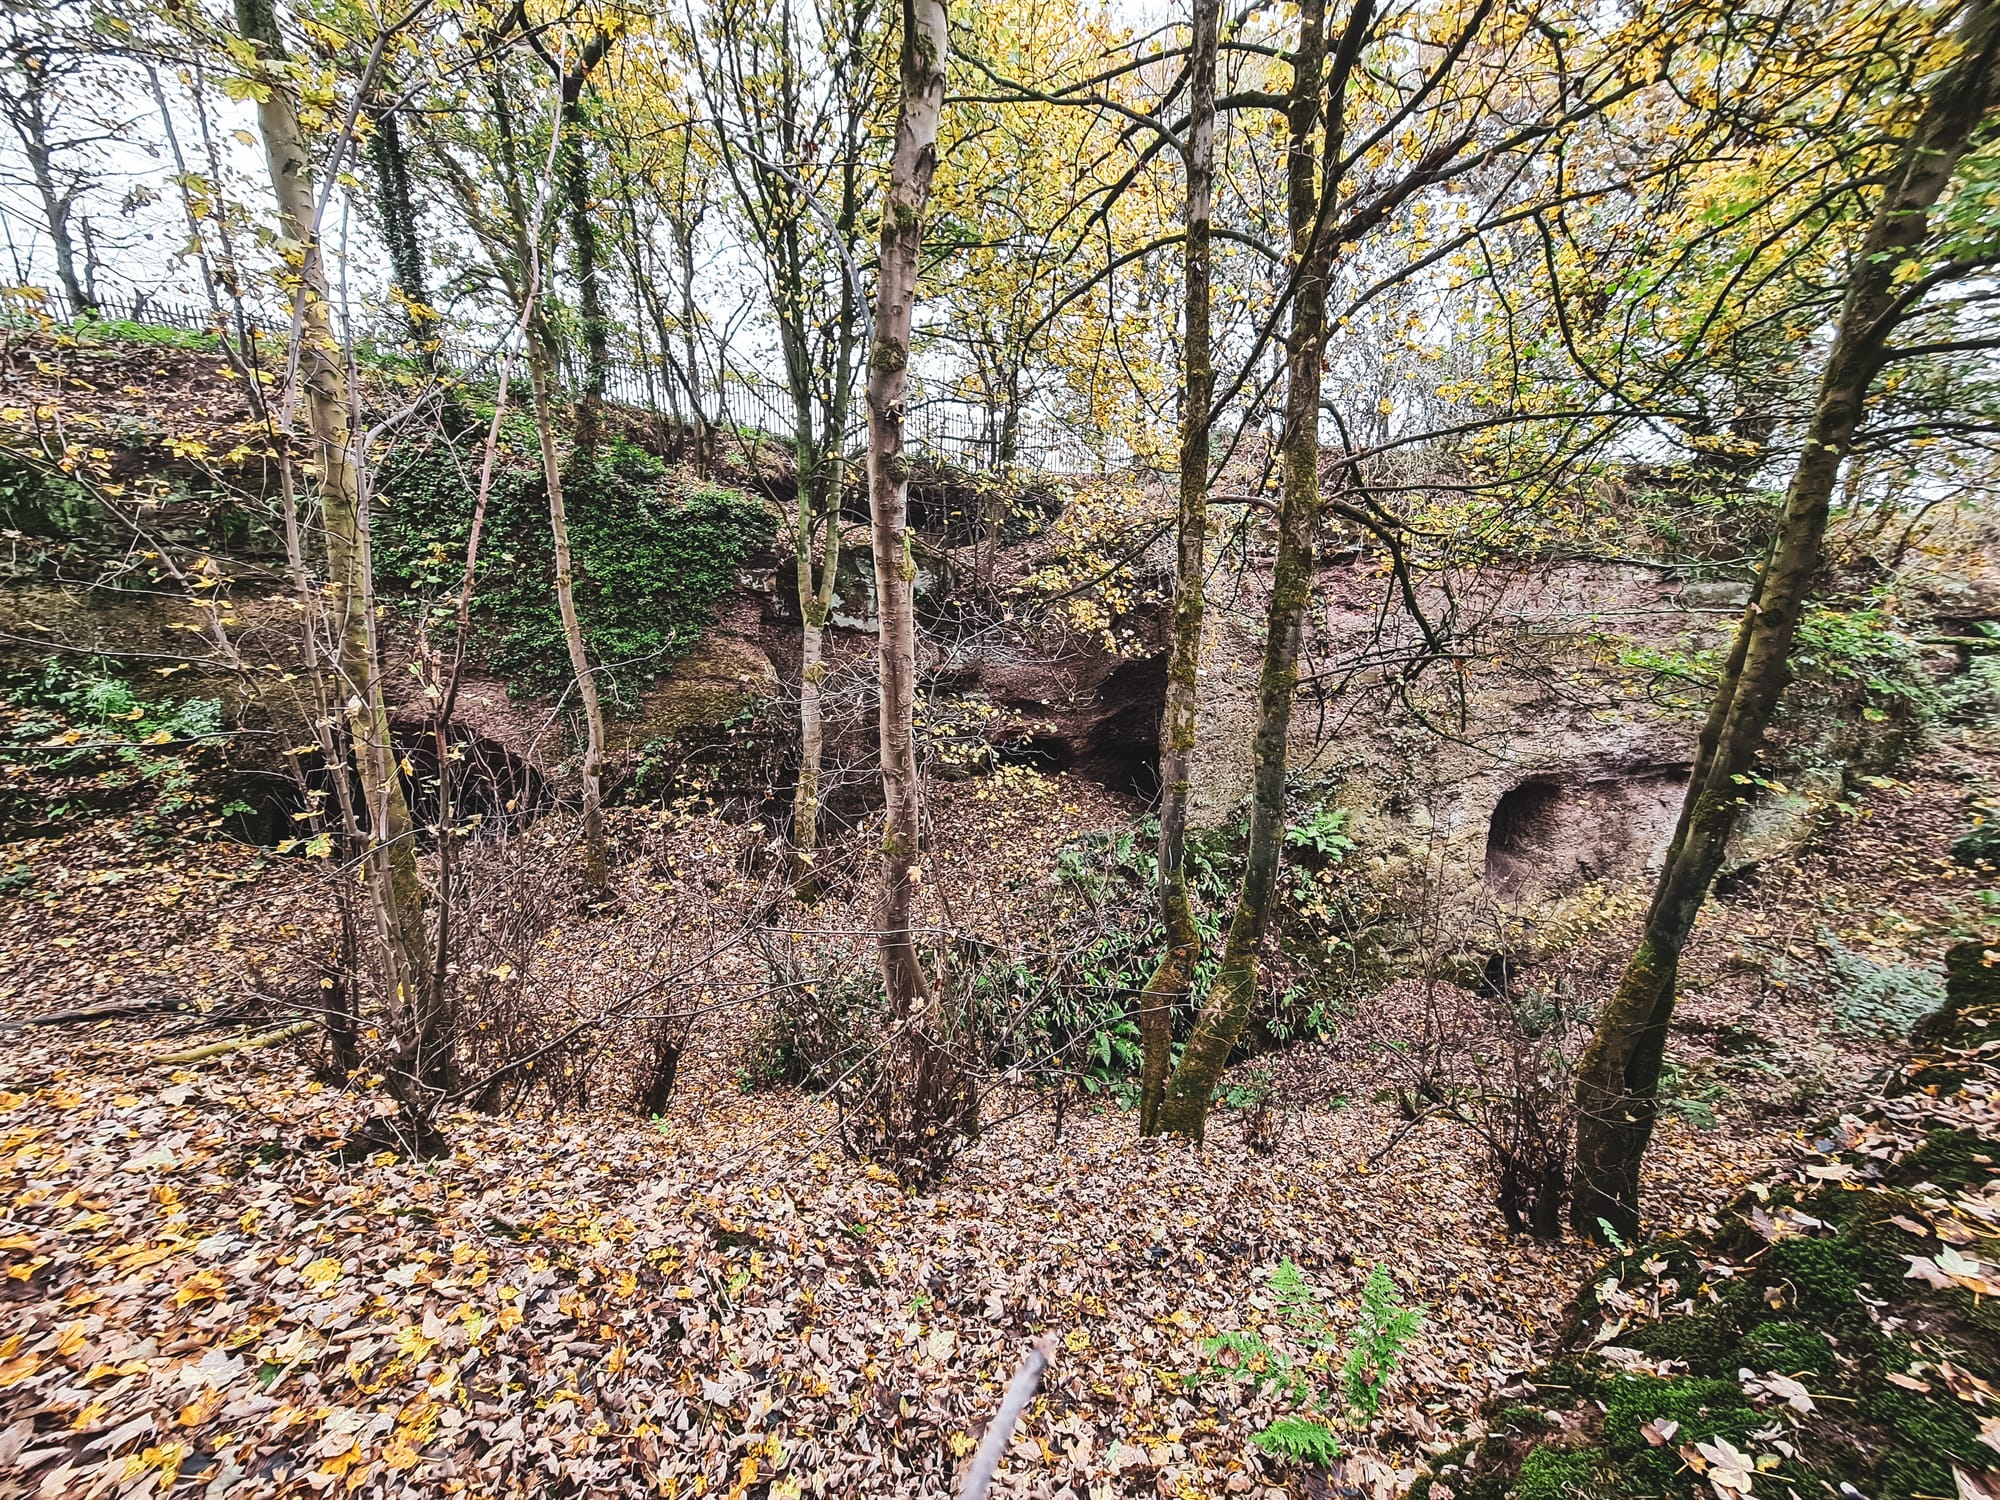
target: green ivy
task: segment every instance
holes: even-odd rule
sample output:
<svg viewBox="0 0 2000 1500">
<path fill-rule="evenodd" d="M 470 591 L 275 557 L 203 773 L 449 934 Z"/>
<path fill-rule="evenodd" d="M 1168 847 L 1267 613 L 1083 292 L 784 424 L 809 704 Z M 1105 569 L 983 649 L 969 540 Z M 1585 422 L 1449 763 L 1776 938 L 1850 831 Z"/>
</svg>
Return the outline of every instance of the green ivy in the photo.
<svg viewBox="0 0 2000 1500">
<path fill-rule="evenodd" d="M 767 508 L 747 496 L 721 488 L 685 488 L 653 457 L 621 438 L 565 475 L 565 503 L 571 537 L 577 606 L 591 655 L 610 680 L 612 702 L 624 701 L 696 643 L 744 562 L 769 543 L 774 523 Z M 571 674 L 556 600 L 546 492 L 529 433 L 510 423 L 505 436 L 510 453 L 496 469 L 488 504 L 473 600 L 474 646 L 488 667 L 525 691 L 554 690 L 567 683 Z M 468 539 L 477 485 L 477 451 L 436 441 L 392 456 L 379 480 L 374 540 L 377 586 L 449 621 Z"/>
</svg>

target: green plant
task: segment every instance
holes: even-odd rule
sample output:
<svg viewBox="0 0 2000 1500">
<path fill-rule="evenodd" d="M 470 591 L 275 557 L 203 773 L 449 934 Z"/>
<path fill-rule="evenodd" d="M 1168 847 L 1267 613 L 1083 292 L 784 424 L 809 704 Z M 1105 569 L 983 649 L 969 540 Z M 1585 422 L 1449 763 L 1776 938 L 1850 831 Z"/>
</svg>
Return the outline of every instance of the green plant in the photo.
<svg viewBox="0 0 2000 1500">
<path fill-rule="evenodd" d="M 1422 1328 L 1423 1308 L 1403 1305 L 1396 1283 L 1379 1263 L 1372 1268 L 1363 1289 L 1361 1314 L 1354 1331 L 1354 1342 L 1342 1371 L 1343 1388 L 1349 1407 L 1372 1419 L 1379 1409 L 1382 1393 L 1404 1350 Z"/>
<path fill-rule="evenodd" d="M 1336 864 L 1357 847 L 1355 841 L 1344 832 L 1349 816 L 1347 809 L 1319 805 L 1307 816 L 1293 823 L 1286 833 L 1285 842 L 1288 849 L 1298 853 L 1310 855 L 1321 864 Z"/>
<path fill-rule="evenodd" d="M 592 657 L 603 667 L 615 700 L 626 699 L 674 658 L 692 648 L 710 621 L 713 606 L 734 584 L 737 569 L 770 538 L 774 524 L 768 508 L 747 496 L 711 486 L 683 489 L 658 460 L 621 439 L 566 475 L 577 606 Z M 551 689 L 568 680 L 570 667 L 555 597 L 546 494 L 538 465 L 528 461 L 535 436 L 515 423 L 504 431 L 512 456 L 495 472 L 473 600 L 473 627 L 489 667 L 529 690 Z M 433 607 L 447 629 L 471 523 L 478 465 L 474 454 L 459 445 L 437 442 L 400 451 L 384 470 L 374 536 L 375 572 L 385 591 L 401 590 L 413 608 Z"/>
<path fill-rule="evenodd" d="M 1957 863 L 1968 866 L 1976 866 L 1982 863 L 2000 863 L 2000 820 L 1996 820 L 1989 810 L 1975 809 L 1973 826 L 1953 840 L 1951 847 L 1952 857 Z"/>
<path fill-rule="evenodd" d="M 1296 1416 L 1279 1417 L 1253 1435 L 1252 1442 L 1266 1453 L 1289 1462 L 1319 1465 L 1329 1464 L 1344 1452 L 1340 1441 L 1326 1425 L 1313 1419 Z"/>
<path fill-rule="evenodd" d="M 1217 1103 L 1224 1107 L 1236 1109 L 1256 1109 L 1268 1103 L 1273 1088 L 1270 1070 L 1265 1067 L 1253 1070 L 1243 1078 L 1226 1084 L 1217 1097 Z"/>
<path fill-rule="evenodd" d="M 1647 1436 L 1648 1424 L 1677 1423 L 1676 1442 L 1684 1444 L 1721 1438 L 1742 1442 L 1763 1420 L 1748 1404 L 1736 1381 L 1728 1378 L 1666 1378 L 1630 1375 L 1611 1380 L 1600 1392 L 1606 1404 L 1602 1427 L 1605 1444 L 1620 1461 L 1621 1470 L 1638 1483 L 1637 1493 L 1656 1494 L 1684 1492 L 1676 1479 L 1684 1467 L 1673 1445 L 1655 1446 Z"/>
<path fill-rule="evenodd" d="M 0 803 L 0 822 L 29 827 L 61 823 L 114 810 L 137 809 L 139 826 L 149 833 L 191 834 L 206 831 L 192 816 L 207 817 L 212 803 L 197 790 L 198 757 L 204 746 L 221 735 L 222 706 L 218 699 L 192 698 L 169 704 L 141 700 L 130 684 L 112 674 L 108 661 L 92 658 L 80 663 L 61 659 L 48 662 L 37 675 L 15 677 L 7 686 L 6 701 L 19 714 L 6 732 L 9 739 L 39 742 L 30 779 L 9 784 Z"/>
<path fill-rule="evenodd" d="M 1382 1393 L 1404 1350 L 1422 1325 L 1422 1309 L 1403 1306 L 1394 1281 L 1378 1263 L 1367 1276 L 1349 1353 L 1336 1370 L 1333 1358 L 1340 1341 L 1327 1311 L 1323 1294 L 1308 1281 L 1299 1267 L 1287 1257 L 1272 1271 L 1268 1283 L 1277 1320 L 1287 1330 L 1286 1347 L 1275 1344 L 1259 1332 L 1238 1330 L 1207 1338 L 1200 1344 L 1206 1367 L 1187 1379 L 1190 1389 L 1211 1379 L 1248 1380 L 1256 1387 L 1311 1412 L 1325 1412 L 1339 1396 L 1350 1419 L 1371 1420 L 1379 1410 Z M 1295 1461 L 1325 1463 L 1342 1451 L 1328 1424 L 1315 1417 L 1294 1413 L 1273 1421 L 1252 1438 L 1264 1451 Z"/>
</svg>

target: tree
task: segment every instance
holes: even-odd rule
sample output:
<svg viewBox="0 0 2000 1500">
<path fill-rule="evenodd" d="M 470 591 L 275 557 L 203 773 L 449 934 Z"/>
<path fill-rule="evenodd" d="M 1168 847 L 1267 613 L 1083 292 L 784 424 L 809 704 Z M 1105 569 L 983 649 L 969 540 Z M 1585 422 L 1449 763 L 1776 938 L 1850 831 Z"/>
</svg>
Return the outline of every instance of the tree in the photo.
<svg viewBox="0 0 2000 1500">
<path fill-rule="evenodd" d="M 1646 15 L 1628 23 L 1537 11 L 1535 21 L 1492 0 L 1438 9 L 1376 9 L 1371 0 L 1356 0 L 1333 47 L 1302 32 L 1291 52 L 1292 78 L 1285 94 L 1247 87 L 1218 100 L 1218 109 L 1285 109 L 1287 251 L 1271 308 L 1215 407 L 1226 407 L 1252 379 L 1281 313 L 1285 413 L 1274 456 L 1281 483 L 1274 564 L 1252 740 L 1255 770 L 1247 854 L 1225 945 L 1187 1046 L 1169 1079 L 1158 1125 L 1173 1133 L 1199 1138 L 1215 1084 L 1251 1012 L 1283 854 L 1289 735 L 1322 518 L 1330 514 L 1377 548 L 1419 639 L 1392 684 L 1404 702 L 1415 675 L 1448 647 L 1420 604 L 1405 549 L 1406 520 L 1384 504 L 1369 474 L 1385 453 L 1442 435 L 1386 435 L 1364 444 L 1353 390 L 1331 398 L 1325 388 L 1328 331 L 1343 328 L 1352 339 L 1366 310 L 1512 218 L 1575 193 L 1563 172 L 1531 173 L 1537 156 L 1557 162 L 1576 127 L 1644 89 L 1656 76 L 1662 41 L 1681 18 Z M 1320 421 L 1325 414 L 1342 436 L 1331 495 L 1322 493 Z M 1311 16 L 1325 32 L 1325 7 L 1300 12 L 1302 29 Z M 1269 44 L 1245 40 L 1223 44 L 1269 52 Z M 1230 446 L 1255 429 L 1245 421 Z"/>
<path fill-rule="evenodd" d="M 1371 0 L 1356 0 L 1328 80 L 1325 0 L 1307 0 L 1301 5 L 1288 105 L 1287 204 L 1292 270 L 1282 457 L 1284 488 L 1255 729 L 1256 779 L 1247 863 L 1226 945 L 1193 1034 L 1167 1085 L 1156 1123 L 1163 1130 L 1196 1138 L 1202 1134 L 1208 1101 L 1255 996 L 1257 958 L 1275 887 L 1283 830 L 1287 739 L 1319 517 L 1319 414 L 1327 272 L 1333 246 L 1327 219 L 1320 211 L 1321 173 L 1326 172 L 1326 191 L 1333 191 L 1345 93 L 1372 13 Z M 1323 168 L 1321 125 L 1326 120 Z"/>
<path fill-rule="evenodd" d="M 18 18 L 9 17 L 9 34 L 0 44 L 0 110 L 20 143 L 49 234 L 58 277 L 72 312 L 95 313 L 100 306 L 89 252 L 79 255 L 73 221 L 78 201 L 97 180 L 88 153 L 92 145 L 117 131 L 109 122 L 93 121 L 93 133 L 79 136 L 64 128 L 65 118 L 80 113 L 78 94 L 88 57 L 53 30 L 24 31 Z"/>
<path fill-rule="evenodd" d="M 236 0 L 235 14 L 283 232 L 295 247 L 291 265 L 297 384 L 315 451 L 320 523 L 325 535 L 328 625 L 337 652 L 327 698 L 344 716 L 345 743 L 357 770 L 366 818 L 360 861 L 379 951 L 390 1031 L 388 1083 L 421 1135 L 429 1135 L 429 1118 L 452 1084 L 451 1016 L 427 960 L 426 896 L 417 860 L 415 831 L 399 780 L 375 633 L 364 504 L 366 459 L 353 437 L 345 361 L 333 327 L 310 150 L 286 67 L 289 59 L 270 0 Z M 306 585 L 302 560 L 294 549 L 294 567 L 309 623 L 319 594 Z M 328 754 L 329 764 L 340 765 L 348 756 Z"/>
<path fill-rule="evenodd" d="M 799 767 L 794 787 L 790 836 L 795 894 L 808 901 L 816 894 L 823 745 L 824 640 L 841 553 L 840 517 L 852 396 L 864 347 L 865 295 L 858 273 L 871 137 L 879 113 L 868 54 L 879 27 L 874 0 L 834 0 L 807 20 L 786 0 L 775 9 L 725 0 L 692 33 L 707 42 L 719 67 L 699 68 L 713 117 L 715 151 L 763 276 L 793 414 L 794 503 L 788 517 L 801 629 Z"/>
<path fill-rule="evenodd" d="M 1700 737 L 1683 807 L 1636 949 L 1577 1069 L 1578 1124 L 1571 1215 L 1574 1226 L 1592 1236 L 1635 1234 L 1639 1225 L 1639 1175 L 1657 1112 L 1657 1091 L 1682 953 L 1723 857 L 1767 731 L 1790 675 L 1789 662 L 1803 610 L 1823 561 L 1822 548 L 1835 487 L 1862 425 L 1874 382 L 1889 363 L 1937 350 L 1895 347 L 1896 332 L 1921 314 L 1930 292 L 1994 264 L 1993 225 L 1956 223 L 1950 211 L 1933 220 L 1976 133 L 2000 99 L 2000 6 L 1975 0 L 1962 13 L 1954 59 L 1936 74 L 1921 113 L 1883 175 L 1872 221 L 1856 255 L 1772 548 L 1736 635 Z M 1993 169 L 1988 150 L 1975 158 L 1975 200 L 1982 199 Z"/>
<path fill-rule="evenodd" d="M 428 368 L 435 368 L 435 311 L 429 306 L 425 270 L 425 257 L 415 200 L 410 181 L 408 156 L 396 104 L 382 89 L 367 112 L 372 126 L 367 139 L 367 152 L 374 179 L 376 209 L 389 258 L 390 291 L 406 329 L 409 345 Z"/>
<path fill-rule="evenodd" d="M 947 13 L 943 0 L 905 0 L 899 71 L 901 90 L 888 183 L 882 209 L 873 333 L 868 356 L 869 479 L 879 618 L 879 735 L 885 810 L 877 926 L 891 1032 L 874 1147 L 912 1181 L 941 1171 L 968 1104 L 959 1066 L 938 1037 L 935 1004 L 913 933 L 913 901 L 920 878 L 921 809 L 914 737 L 916 670 L 912 540 L 907 519 L 908 462 L 904 442 L 910 344 L 925 213 L 935 168 L 948 53 Z"/>
<path fill-rule="evenodd" d="M 1145 1136 L 1156 1132 L 1170 1066 L 1173 1009 L 1190 991 L 1202 947 L 1185 876 L 1185 850 L 1195 744 L 1207 566 L 1207 518 L 1214 369 L 1210 325 L 1211 229 L 1219 0 L 1194 0 L 1190 72 L 1190 105 L 1184 150 L 1186 185 L 1183 315 L 1183 378 L 1175 586 L 1168 647 L 1167 680 L 1160 727 L 1159 898 L 1168 951 L 1147 981 L 1141 1016 L 1143 1056 L 1138 1130 Z"/>
<path fill-rule="evenodd" d="M 490 193 L 439 134 L 431 137 L 432 154 L 524 332 L 534 415 L 549 512 L 554 556 L 554 585 L 563 632 L 584 723 L 582 834 L 586 890 L 596 896 L 608 889 L 608 851 L 603 818 L 603 770 L 606 754 L 605 722 L 597 678 L 575 601 L 575 582 L 568 523 L 565 467 L 555 426 L 555 396 L 560 366 L 560 347 L 547 300 L 547 204 L 538 196 L 531 200 L 519 126 L 504 57 L 490 59 L 485 93 L 490 112 L 490 136 L 473 147 L 491 151 L 499 166 L 497 195 Z M 559 100 L 549 119 L 549 155 L 561 163 L 566 115 L 560 100 L 567 97 L 570 79 L 538 39 L 534 50 L 551 72 Z"/>
</svg>

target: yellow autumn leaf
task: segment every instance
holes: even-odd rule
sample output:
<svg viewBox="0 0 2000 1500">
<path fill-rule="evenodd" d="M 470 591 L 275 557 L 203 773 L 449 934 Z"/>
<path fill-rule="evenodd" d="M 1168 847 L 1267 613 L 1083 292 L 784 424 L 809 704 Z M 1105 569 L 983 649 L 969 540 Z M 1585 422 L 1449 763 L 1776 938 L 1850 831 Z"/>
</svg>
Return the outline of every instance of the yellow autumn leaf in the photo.
<svg viewBox="0 0 2000 1500">
<path fill-rule="evenodd" d="M 320 1257 L 306 1266 L 302 1274 L 304 1280 L 309 1286 L 322 1287 L 337 1281 L 341 1275 L 341 1267 L 338 1260 L 330 1257 Z"/>
</svg>

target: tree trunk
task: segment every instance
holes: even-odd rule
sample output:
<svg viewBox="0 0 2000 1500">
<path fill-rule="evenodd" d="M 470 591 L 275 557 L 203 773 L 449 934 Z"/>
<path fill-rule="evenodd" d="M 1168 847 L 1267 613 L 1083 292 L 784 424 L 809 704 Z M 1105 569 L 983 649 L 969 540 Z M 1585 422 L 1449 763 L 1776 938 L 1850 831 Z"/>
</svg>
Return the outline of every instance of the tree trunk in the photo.
<svg viewBox="0 0 2000 1500">
<path fill-rule="evenodd" d="M 1584 1234 L 1632 1236 L 1639 1230 L 1639 1172 L 1657 1114 L 1657 1088 L 1673 1008 L 1679 959 L 1719 867 L 1745 797 L 1743 791 L 1789 675 L 1789 655 L 1813 578 L 1818 571 L 1831 497 L 1894 329 L 1909 310 L 1899 292 L 1906 267 L 1930 234 L 1929 217 L 1981 117 L 2000 100 L 2000 4 L 1979 0 L 1963 17 L 1959 58 L 1941 78 L 1919 125 L 1897 161 L 1860 252 L 1822 377 L 1818 399 L 1756 597 L 1746 612 L 1701 738 L 1680 821 L 1655 890 L 1642 937 L 1578 1067 L 1578 1122 L 1570 1222 Z"/>
<path fill-rule="evenodd" d="M 1293 264 L 1293 297 L 1287 355 L 1287 393 L 1282 443 L 1283 483 L 1278 542 L 1254 735 L 1255 776 L 1247 861 L 1223 955 L 1187 1047 L 1168 1082 L 1156 1129 L 1200 1139 L 1212 1093 L 1251 1009 L 1257 981 L 1258 957 L 1275 891 L 1284 831 L 1287 743 L 1320 517 L 1318 426 L 1330 249 L 1318 209 L 1320 194 L 1334 192 L 1333 182 L 1320 183 L 1318 132 L 1326 57 L 1325 0 L 1303 0 L 1288 117 L 1287 200 Z M 1344 50 L 1355 45 L 1370 21 L 1370 0 L 1357 0 Z M 1337 160 L 1337 123 L 1328 123 L 1327 167 Z"/>
<path fill-rule="evenodd" d="M 49 229 L 59 279 L 72 314 L 97 313 L 98 303 L 88 277 L 79 277 L 70 222 L 76 193 L 63 191 L 56 182 L 44 83 L 46 54 L 40 67 L 24 63 L 20 68 L 25 87 L 21 100 L 8 111 L 26 155 Z"/>
<path fill-rule="evenodd" d="M 586 66 L 565 79 L 559 124 L 564 134 L 564 195 L 579 292 L 579 314 L 585 354 L 584 378 L 576 412 L 576 455 L 586 469 L 593 460 L 600 440 L 608 353 L 609 320 L 601 284 L 597 227 L 591 210 L 587 123 L 581 97 L 589 69 L 602 55 L 602 47 L 587 55 Z"/>
<path fill-rule="evenodd" d="M 284 232 L 298 247 L 299 364 L 307 422 L 316 450 L 322 524 L 326 535 L 332 627 L 338 653 L 333 702 L 346 704 L 347 728 L 369 816 L 363 875 L 376 930 L 390 1018 L 389 1085 L 425 1134 L 431 1112 L 450 1085 L 451 1043 L 448 1006 L 431 983 L 423 885 L 417 863 L 414 830 L 398 776 L 377 654 L 368 618 L 370 591 L 368 537 L 363 523 L 361 458 L 352 441 L 346 373 L 331 323 L 329 294 L 316 228 L 316 206 L 307 147 L 286 78 L 267 64 L 286 57 L 270 0 L 236 0 L 237 27 L 265 61 L 258 115 Z"/>
<path fill-rule="evenodd" d="M 1213 372 L 1210 323 L 1210 224 L 1213 178 L 1216 55 L 1220 0 L 1194 0 L 1186 170 L 1183 373 L 1176 585 L 1168 651 L 1168 675 L 1160 729 L 1159 898 L 1167 950 L 1143 991 L 1140 1021 L 1142 1056 L 1139 1130 L 1142 1135 L 1157 1134 L 1170 1064 L 1173 1008 L 1187 996 L 1202 949 L 1185 877 L 1184 856 L 1196 732 L 1206 566 L 1206 523 Z"/>
<path fill-rule="evenodd" d="M 822 683 L 825 675 L 824 634 L 831 607 L 840 554 L 839 513 L 845 463 L 838 450 L 840 435 L 832 434 L 833 448 L 810 476 L 800 476 L 794 537 L 797 593 L 802 619 L 800 727 L 801 745 L 791 831 L 794 894 L 802 903 L 816 900 L 822 888 L 816 868 L 823 746 Z M 822 518 L 826 529 L 817 580 L 814 571 L 813 527 L 815 514 Z"/>
<path fill-rule="evenodd" d="M 929 990 L 910 930 L 918 866 L 920 811 L 913 725 L 915 685 L 914 560 L 906 516 L 909 463 L 904 451 L 908 353 L 924 216 L 936 163 L 936 145 L 944 94 L 947 24 L 944 0 L 906 0 L 901 55 L 902 90 L 888 190 L 882 209 L 877 301 L 866 391 L 870 431 L 869 476 L 879 620 L 879 738 L 886 811 L 879 920 L 881 956 L 892 1018 L 901 1025 L 917 1019 L 928 1004 Z"/>
<path fill-rule="evenodd" d="M 608 860 L 603 820 L 601 779 L 605 753 L 605 732 L 600 698 L 575 602 L 572 557 L 567 520 L 562 469 L 554 431 L 550 383 L 555 359 L 537 310 L 531 317 L 529 364 L 534 413 L 550 513 L 550 524 L 555 560 L 555 586 L 564 637 L 585 719 L 585 748 L 583 764 L 583 831 L 586 890 L 593 895 L 602 895 L 608 886 Z"/>
</svg>

